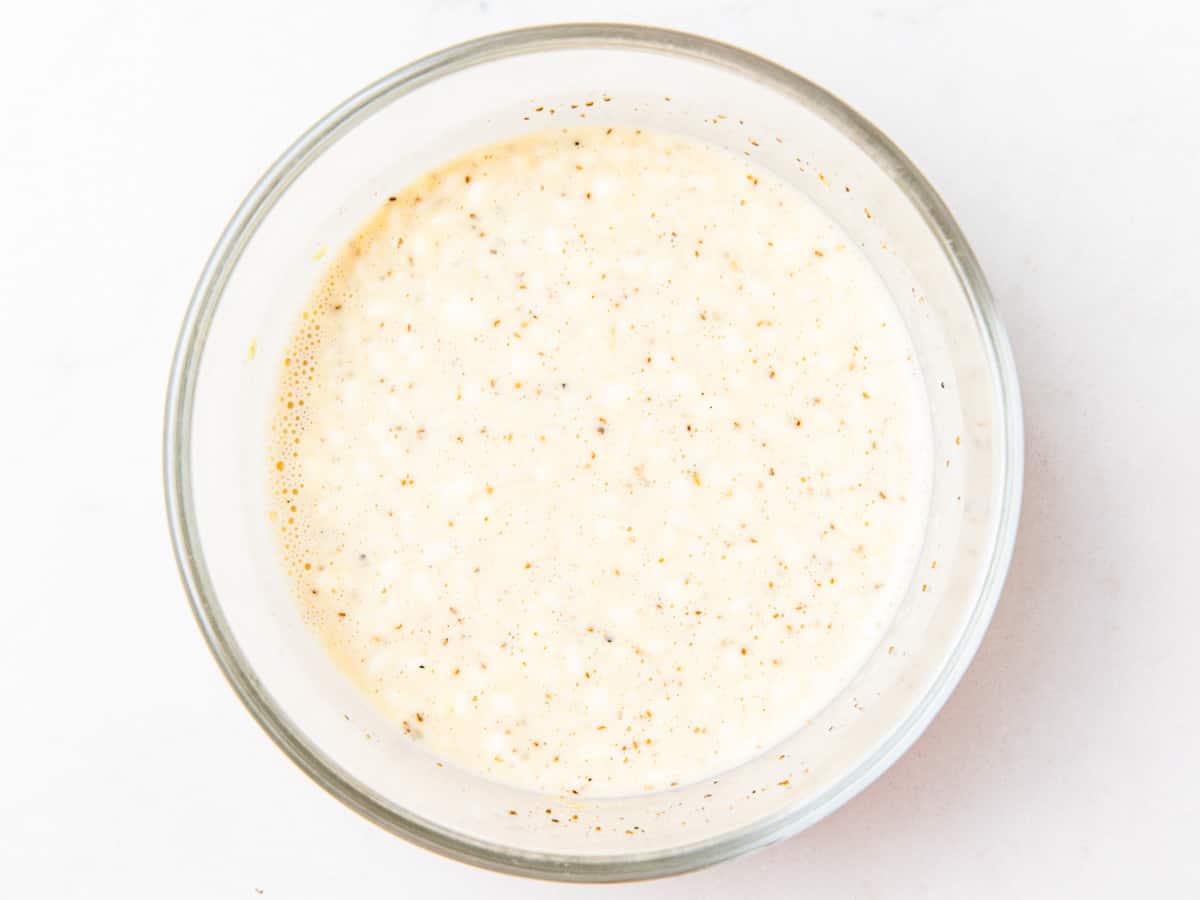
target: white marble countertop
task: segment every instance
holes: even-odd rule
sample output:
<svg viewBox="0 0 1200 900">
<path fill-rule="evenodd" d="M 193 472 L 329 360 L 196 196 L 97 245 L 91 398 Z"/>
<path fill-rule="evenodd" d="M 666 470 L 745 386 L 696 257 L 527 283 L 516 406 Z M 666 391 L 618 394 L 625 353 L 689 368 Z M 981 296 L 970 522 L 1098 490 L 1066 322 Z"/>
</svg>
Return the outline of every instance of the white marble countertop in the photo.
<svg viewBox="0 0 1200 900">
<path fill-rule="evenodd" d="M 663 883 L 591 889 L 589 895 L 629 897 L 1200 897 L 1200 855 L 1194 850 L 1200 802 L 1200 592 L 1192 566 L 1200 541 L 1200 309 L 1191 272 L 1200 236 L 1200 14 L 1184 3 L 863 3 L 430 0 L 312 4 L 266 0 L 172 4 L 73 1 L 15 6 L 0 37 L 0 366 L 4 421 L 0 483 L 5 504 L 0 763 L 0 896 L 22 898 L 548 897 L 586 893 L 472 870 L 411 847 L 359 819 L 307 781 L 262 735 L 219 676 L 189 615 L 168 549 L 160 487 L 159 437 L 167 364 L 191 285 L 228 215 L 265 166 L 310 123 L 359 86 L 417 55 L 490 30 L 567 18 L 643 21 L 710 34 L 779 60 L 838 93 L 888 132 L 924 170 L 955 212 L 988 272 L 1016 350 L 1028 419 L 1025 507 L 1013 569 L 995 622 L 961 687 L 919 743 L 873 787 L 816 828 L 752 857 Z"/>
</svg>

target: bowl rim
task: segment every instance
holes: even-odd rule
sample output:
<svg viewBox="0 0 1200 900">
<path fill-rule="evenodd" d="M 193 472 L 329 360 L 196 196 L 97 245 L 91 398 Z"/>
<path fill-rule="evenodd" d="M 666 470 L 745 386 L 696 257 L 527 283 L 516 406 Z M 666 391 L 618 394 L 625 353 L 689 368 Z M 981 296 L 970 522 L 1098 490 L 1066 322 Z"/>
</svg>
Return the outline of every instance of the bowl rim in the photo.
<svg viewBox="0 0 1200 900">
<path fill-rule="evenodd" d="M 283 153 L 252 188 L 227 225 L 199 277 L 178 338 L 167 392 L 163 438 L 164 485 L 169 529 L 179 573 L 196 621 L 221 671 L 249 713 L 294 764 L 341 803 L 395 835 L 447 857 L 503 873 L 568 882 L 614 882 L 656 878 L 691 871 L 762 848 L 793 835 L 835 811 L 881 775 L 917 740 L 952 692 L 974 656 L 996 608 L 1015 544 L 1023 475 L 1023 431 L 1019 390 L 1013 354 L 979 263 L 943 201 L 913 163 L 879 129 L 831 93 L 780 65 L 728 44 L 683 32 L 632 24 L 574 23 L 523 28 L 484 36 L 435 52 L 397 69 L 351 96 L 312 126 Z M 326 757 L 288 718 L 256 676 L 232 634 L 213 589 L 200 544 L 191 485 L 191 420 L 197 375 L 209 329 L 230 274 L 258 226 L 286 190 L 328 146 L 372 114 L 431 81 L 488 61 L 555 50 L 613 48 L 671 55 L 725 68 L 765 83 L 810 108 L 852 140 L 896 182 L 936 237 L 970 304 L 992 366 L 993 388 L 1002 413 L 1001 495 L 989 563 L 971 615 L 940 673 L 923 697 L 869 757 L 808 803 L 709 840 L 660 851 L 594 856 L 532 853 L 470 838 L 395 806 Z"/>
</svg>

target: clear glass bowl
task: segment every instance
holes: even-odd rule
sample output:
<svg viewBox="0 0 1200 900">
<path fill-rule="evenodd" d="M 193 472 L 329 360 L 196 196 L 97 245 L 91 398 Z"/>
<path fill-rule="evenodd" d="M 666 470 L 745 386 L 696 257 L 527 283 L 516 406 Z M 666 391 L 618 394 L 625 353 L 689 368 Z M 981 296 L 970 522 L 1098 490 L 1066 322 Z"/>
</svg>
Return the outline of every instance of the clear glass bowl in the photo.
<svg viewBox="0 0 1200 900">
<path fill-rule="evenodd" d="M 234 215 L 199 280 L 184 323 L 171 376 L 165 426 L 165 483 L 170 526 L 181 574 L 201 629 L 229 682 L 261 726 L 298 766 L 346 805 L 395 834 L 456 859 L 510 873 L 572 881 L 619 881 L 680 873 L 760 848 L 814 824 L 864 788 L 914 742 L 956 685 L 982 638 L 999 596 L 1014 542 L 1022 474 L 1021 417 L 1014 363 L 978 263 L 943 203 L 917 170 L 885 136 L 839 100 L 794 73 L 733 47 L 680 33 L 626 25 L 560 25 L 489 36 L 442 51 L 398 70 L 349 99 L 309 130 L 271 167 Z M 614 122 L 682 133 L 744 153 L 806 191 L 862 247 L 893 291 L 919 355 L 932 412 L 935 461 L 929 525 L 920 561 L 897 620 L 855 682 L 812 723 L 754 761 L 703 782 L 643 796 L 597 800 L 529 794 L 441 765 L 406 740 L 340 677 L 301 621 L 267 526 L 264 466 L 268 409 L 286 336 L 320 270 L 323 248 L 337 246 L 386 196 L 416 175 L 475 146 L 538 128 Z"/>
</svg>

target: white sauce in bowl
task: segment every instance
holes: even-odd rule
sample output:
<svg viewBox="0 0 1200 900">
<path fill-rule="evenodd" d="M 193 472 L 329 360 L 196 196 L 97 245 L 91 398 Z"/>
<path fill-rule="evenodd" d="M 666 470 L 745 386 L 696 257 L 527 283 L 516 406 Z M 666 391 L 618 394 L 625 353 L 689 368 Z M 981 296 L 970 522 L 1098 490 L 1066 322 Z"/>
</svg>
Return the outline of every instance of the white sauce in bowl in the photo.
<svg viewBox="0 0 1200 900">
<path fill-rule="evenodd" d="M 332 263 L 287 351 L 271 439 L 272 513 L 303 610 L 341 669 L 414 739 L 442 758 L 496 780 L 548 793 L 626 794 L 686 783 L 739 764 L 800 728 L 847 685 L 879 641 L 904 595 L 922 537 L 929 478 L 928 413 L 905 327 L 879 276 L 829 217 L 796 189 L 730 153 L 677 137 L 628 129 L 549 131 L 479 150 L 420 179 L 391 199 Z"/>
</svg>

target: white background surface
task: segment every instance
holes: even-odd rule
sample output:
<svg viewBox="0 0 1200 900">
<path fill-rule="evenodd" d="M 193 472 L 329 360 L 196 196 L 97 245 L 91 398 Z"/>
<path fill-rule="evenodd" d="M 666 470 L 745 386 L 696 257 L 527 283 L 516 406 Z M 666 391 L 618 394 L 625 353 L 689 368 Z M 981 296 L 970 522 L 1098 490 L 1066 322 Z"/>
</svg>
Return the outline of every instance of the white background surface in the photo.
<svg viewBox="0 0 1200 900">
<path fill-rule="evenodd" d="M 15 4 L 0 30 L 0 494 L 4 501 L 0 646 L 0 896 L 161 898 L 492 897 L 1042 897 L 1200 897 L 1200 723 L 1200 598 L 1195 565 L 1200 539 L 1200 316 L 1194 272 L 1200 249 L 1200 19 L 1191 4 L 865 3 L 425 0 L 139 4 L 124 1 Z M 1005 596 L 978 658 L 947 707 L 916 746 L 875 786 L 811 831 L 745 860 L 658 884 L 589 889 L 537 884 L 473 870 L 410 847 L 347 812 L 284 760 L 242 709 L 210 660 L 184 602 L 166 537 L 160 485 L 161 409 L 170 354 L 191 287 L 224 222 L 261 171 L 310 123 L 358 87 L 415 56 L 494 29 L 561 19 L 639 20 L 710 34 L 766 55 L 824 84 L 876 122 L 920 165 L 956 213 L 989 275 L 1014 342 L 1026 402 L 1028 470 L 1021 533 Z"/>
</svg>

